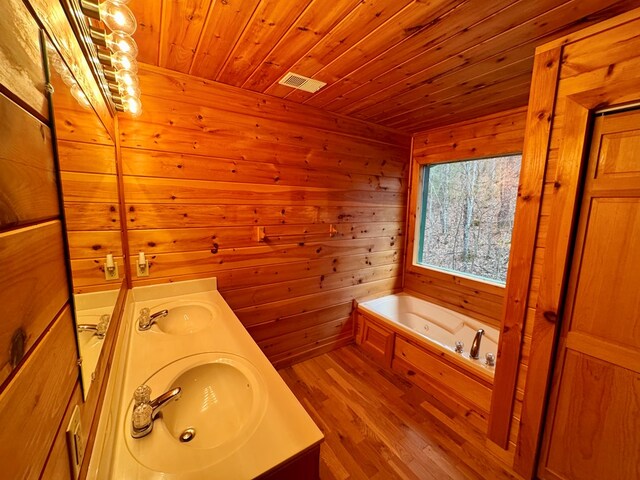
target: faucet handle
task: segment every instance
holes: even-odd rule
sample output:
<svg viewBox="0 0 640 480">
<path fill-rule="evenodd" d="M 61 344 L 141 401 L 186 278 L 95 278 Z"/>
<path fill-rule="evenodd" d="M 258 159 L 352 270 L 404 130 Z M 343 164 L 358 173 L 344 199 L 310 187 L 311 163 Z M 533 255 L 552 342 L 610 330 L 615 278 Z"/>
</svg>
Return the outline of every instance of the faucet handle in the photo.
<svg viewBox="0 0 640 480">
<path fill-rule="evenodd" d="M 148 385 L 144 384 L 136 388 L 134 392 L 134 409 L 143 404 L 149 405 L 151 401 L 150 397 L 151 393 L 151 389 Z"/>
<path fill-rule="evenodd" d="M 132 425 L 134 430 L 138 431 L 142 431 L 148 428 L 152 423 L 152 414 L 153 410 L 151 406 L 147 403 L 142 403 L 134 408 L 132 416 Z"/>
<path fill-rule="evenodd" d="M 105 338 L 107 332 L 108 326 L 108 321 L 105 321 L 101 320 L 96 326 L 96 336 L 101 339 Z"/>
<path fill-rule="evenodd" d="M 463 351 L 464 346 L 464 342 L 460 341 L 456 341 L 455 344 L 455 352 L 458 353 L 462 353 Z"/>
<path fill-rule="evenodd" d="M 138 321 L 139 329 L 145 329 L 145 330 L 149 328 L 151 323 L 150 313 L 150 309 L 146 307 L 141 309 L 139 314 Z"/>
<path fill-rule="evenodd" d="M 495 364 L 495 355 L 492 353 L 486 353 L 485 357 L 485 361 L 487 366 L 494 366 Z"/>
</svg>

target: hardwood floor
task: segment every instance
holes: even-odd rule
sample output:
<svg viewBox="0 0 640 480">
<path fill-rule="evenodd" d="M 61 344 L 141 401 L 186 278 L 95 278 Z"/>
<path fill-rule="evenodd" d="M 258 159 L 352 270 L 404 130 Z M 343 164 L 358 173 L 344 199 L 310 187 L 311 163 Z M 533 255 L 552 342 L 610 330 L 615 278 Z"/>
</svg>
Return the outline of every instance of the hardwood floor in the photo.
<svg viewBox="0 0 640 480">
<path fill-rule="evenodd" d="M 355 346 L 351 345 L 280 370 L 281 375 L 325 435 L 321 450 L 320 476 L 322 480 L 339 479 L 391 479 L 395 478 L 429 480 L 454 479 L 516 479 L 482 448 L 481 442 L 470 442 L 452 428 L 453 413 L 424 391 L 391 372 L 378 367 Z"/>
</svg>

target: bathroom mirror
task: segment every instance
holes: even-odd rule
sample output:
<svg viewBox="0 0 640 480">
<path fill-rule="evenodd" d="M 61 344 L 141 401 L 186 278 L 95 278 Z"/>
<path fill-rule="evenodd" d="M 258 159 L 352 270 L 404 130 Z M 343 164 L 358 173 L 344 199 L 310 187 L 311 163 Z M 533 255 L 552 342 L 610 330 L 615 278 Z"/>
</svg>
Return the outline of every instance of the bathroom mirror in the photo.
<svg viewBox="0 0 640 480">
<path fill-rule="evenodd" d="M 69 267 L 72 279 L 78 347 L 81 363 L 83 394 L 87 398 L 105 339 L 109 334 L 109 324 L 125 275 L 119 213 L 116 153 L 114 140 L 96 112 L 78 82 L 52 44 L 47 40 L 47 52 L 50 80 L 53 90 L 51 100 L 55 125 L 55 137 L 64 208 Z M 92 101 L 105 101 L 100 97 Z"/>
</svg>

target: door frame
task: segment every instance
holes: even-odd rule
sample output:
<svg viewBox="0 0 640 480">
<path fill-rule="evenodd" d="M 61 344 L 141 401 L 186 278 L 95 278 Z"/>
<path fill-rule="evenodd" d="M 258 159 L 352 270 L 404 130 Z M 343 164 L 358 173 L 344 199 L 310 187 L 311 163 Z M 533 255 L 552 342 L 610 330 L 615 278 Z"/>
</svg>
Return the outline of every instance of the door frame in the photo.
<svg viewBox="0 0 640 480">
<path fill-rule="evenodd" d="M 535 310 L 531 349 L 528 364 L 536 366 L 527 370 L 520 426 L 513 469 L 526 478 L 533 478 L 536 474 L 551 383 L 565 295 L 574 245 L 574 236 L 579 214 L 583 172 L 587 161 L 592 118 L 595 111 L 610 107 L 623 107 L 637 103 L 640 99 L 640 58 L 637 67 L 630 75 L 622 76 L 607 82 L 596 80 L 562 91 L 562 76 L 554 88 L 560 85 L 556 99 L 556 107 L 564 101 L 564 119 L 561 129 L 555 129 L 553 133 L 561 138 L 559 160 L 554 179 L 554 188 L 537 304 Z M 565 44 L 553 44 L 545 50 L 555 50 L 560 56 Z M 594 35 L 586 41 L 594 39 L 596 44 L 598 35 Z M 635 10 L 636 20 L 640 11 Z"/>
</svg>

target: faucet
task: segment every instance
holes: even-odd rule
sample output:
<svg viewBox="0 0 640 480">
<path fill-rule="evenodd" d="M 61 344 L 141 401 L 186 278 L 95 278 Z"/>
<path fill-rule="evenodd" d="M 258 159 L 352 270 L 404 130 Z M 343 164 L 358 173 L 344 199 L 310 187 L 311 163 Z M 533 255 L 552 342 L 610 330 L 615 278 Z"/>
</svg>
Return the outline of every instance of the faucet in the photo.
<svg viewBox="0 0 640 480">
<path fill-rule="evenodd" d="M 94 331 L 95 336 L 100 339 L 104 339 L 106 335 L 110 317 L 108 314 L 102 316 L 98 324 L 79 324 L 76 326 L 77 332 L 90 331 Z"/>
<path fill-rule="evenodd" d="M 180 398 L 182 390 L 179 386 L 164 393 L 153 400 L 150 400 L 151 389 L 146 385 L 140 385 L 134 393 L 134 405 L 132 417 L 131 434 L 133 438 L 141 438 L 151 433 L 154 421 L 164 406 L 172 401 Z"/>
<path fill-rule="evenodd" d="M 478 359 L 479 357 L 480 346 L 482 337 L 485 333 L 483 329 L 478 329 L 473 340 L 469 355 L 471 359 Z"/>
<path fill-rule="evenodd" d="M 166 317 L 169 313 L 167 309 L 162 310 L 151 315 L 150 314 L 149 308 L 144 308 L 140 310 L 140 315 L 138 318 L 138 330 L 143 331 L 149 330 L 154 323 L 160 318 Z"/>
</svg>

